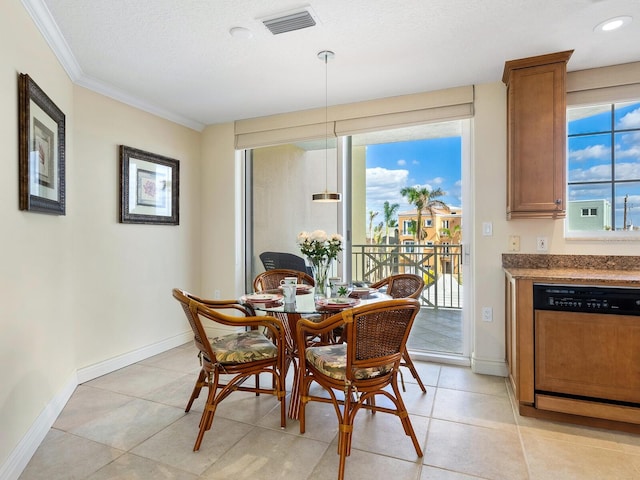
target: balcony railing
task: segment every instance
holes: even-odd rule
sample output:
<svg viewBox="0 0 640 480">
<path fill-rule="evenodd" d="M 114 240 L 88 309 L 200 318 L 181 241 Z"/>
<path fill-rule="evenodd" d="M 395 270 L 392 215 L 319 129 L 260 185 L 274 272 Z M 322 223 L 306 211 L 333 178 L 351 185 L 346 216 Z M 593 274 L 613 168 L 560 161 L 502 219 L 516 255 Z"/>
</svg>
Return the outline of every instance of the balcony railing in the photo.
<svg viewBox="0 0 640 480">
<path fill-rule="evenodd" d="M 423 305 L 429 307 L 462 308 L 462 246 L 458 244 L 425 245 L 419 244 L 406 245 L 390 244 L 378 244 L 374 245 L 352 245 L 352 275 L 353 281 L 358 281 L 372 283 L 380 280 L 390 275 L 401 273 L 411 273 L 421 276 L 425 282 L 425 288 L 420 299 Z"/>
</svg>

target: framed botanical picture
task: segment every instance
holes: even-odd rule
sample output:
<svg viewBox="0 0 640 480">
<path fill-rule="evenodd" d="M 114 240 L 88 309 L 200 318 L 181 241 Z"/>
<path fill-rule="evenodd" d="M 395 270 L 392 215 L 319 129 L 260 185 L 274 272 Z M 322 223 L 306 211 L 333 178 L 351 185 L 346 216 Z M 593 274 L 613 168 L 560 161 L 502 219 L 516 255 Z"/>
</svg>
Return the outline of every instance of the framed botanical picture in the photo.
<svg viewBox="0 0 640 480">
<path fill-rule="evenodd" d="M 65 216 L 65 115 L 27 74 L 20 74 L 18 82 L 19 93 L 19 209 L 24 210 Z"/>
<path fill-rule="evenodd" d="M 179 161 L 158 155 L 122 145 L 119 152 L 120 160 L 120 223 L 129 223 L 158 224 L 179 225 Z"/>
</svg>

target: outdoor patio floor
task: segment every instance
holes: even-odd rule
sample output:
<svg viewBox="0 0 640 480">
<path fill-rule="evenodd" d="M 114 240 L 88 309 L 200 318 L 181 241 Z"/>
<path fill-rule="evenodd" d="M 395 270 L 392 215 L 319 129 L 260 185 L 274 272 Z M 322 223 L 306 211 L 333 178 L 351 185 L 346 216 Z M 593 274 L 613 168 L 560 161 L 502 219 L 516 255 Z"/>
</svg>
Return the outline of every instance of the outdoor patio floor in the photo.
<svg viewBox="0 0 640 480">
<path fill-rule="evenodd" d="M 462 309 L 440 308 L 434 308 L 422 307 L 414 322 L 407 345 L 409 350 L 425 352 L 434 352 L 450 354 L 463 354 L 462 339 Z"/>
</svg>

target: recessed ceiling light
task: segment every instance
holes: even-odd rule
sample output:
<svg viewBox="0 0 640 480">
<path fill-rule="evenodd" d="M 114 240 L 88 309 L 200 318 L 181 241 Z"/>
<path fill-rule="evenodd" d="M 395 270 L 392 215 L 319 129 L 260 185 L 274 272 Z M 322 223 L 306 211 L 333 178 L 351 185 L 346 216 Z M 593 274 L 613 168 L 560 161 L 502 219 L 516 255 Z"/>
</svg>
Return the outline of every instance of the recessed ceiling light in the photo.
<svg viewBox="0 0 640 480">
<path fill-rule="evenodd" d="M 253 34 L 249 29 L 242 27 L 234 27 L 229 30 L 229 33 L 232 37 L 236 38 L 240 38 L 247 39 L 252 38 Z"/>
<path fill-rule="evenodd" d="M 632 16 L 618 16 L 620 17 L 615 17 L 602 22 L 595 27 L 593 31 L 600 32 L 608 32 L 619 29 L 628 24 L 632 21 Z"/>
</svg>

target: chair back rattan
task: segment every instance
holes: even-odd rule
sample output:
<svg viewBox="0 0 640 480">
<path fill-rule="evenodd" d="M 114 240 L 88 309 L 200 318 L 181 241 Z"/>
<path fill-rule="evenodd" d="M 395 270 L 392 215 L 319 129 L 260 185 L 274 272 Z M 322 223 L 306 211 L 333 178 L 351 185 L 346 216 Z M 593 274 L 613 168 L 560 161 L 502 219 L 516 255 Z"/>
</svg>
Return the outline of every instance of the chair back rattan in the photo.
<svg viewBox="0 0 640 480">
<path fill-rule="evenodd" d="M 344 322 L 343 336 L 347 345 L 347 378 L 353 382 L 357 382 L 357 378 L 352 378 L 353 372 L 359 368 L 379 367 L 400 361 L 405 347 L 412 324 L 419 309 L 419 304 L 415 301 L 390 300 L 385 302 L 379 302 L 366 307 L 345 310 L 342 315 Z"/>
<path fill-rule="evenodd" d="M 280 281 L 287 277 L 297 277 L 297 283 L 302 284 L 307 284 L 311 286 L 315 286 L 315 283 L 312 276 L 300 271 L 288 269 L 272 269 L 261 273 L 256 276 L 253 282 L 253 287 L 255 292 L 259 292 L 267 290 L 277 289 L 280 285 Z"/>
<path fill-rule="evenodd" d="M 413 274 L 395 274 L 397 275 L 392 275 L 372 285 L 373 288 L 381 288 L 387 286 L 386 293 L 395 299 L 400 298 L 419 298 L 425 285 L 424 281 L 420 276 Z"/>
<path fill-rule="evenodd" d="M 256 315 L 249 305 L 244 305 L 240 304 L 235 300 L 211 300 L 203 299 L 185 291 L 177 289 L 173 289 L 173 296 L 181 305 L 194 334 L 194 342 L 204 358 L 205 356 L 207 362 L 216 363 L 216 357 L 207 338 L 207 334 L 203 324 L 198 315 L 200 313 L 217 323 L 219 321 L 210 317 L 213 315 L 220 316 L 220 323 L 225 324 L 224 315 L 218 310 L 234 310 L 247 317 Z M 198 306 L 205 306 L 209 309 L 198 309 Z M 206 310 L 214 309 L 215 314 Z"/>
<path fill-rule="evenodd" d="M 413 274 L 396 274 L 388 277 L 372 285 L 375 288 L 381 288 L 386 286 L 386 293 L 393 298 L 410 298 L 419 299 L 425 286 L 424 280 L 420 276 Z M 426 393 L 426 389 L 408 352 L 405 350 L 403 357 L 403 361 L 401 365 L 407 367 L 418 384 L 422 391 Z M 403 380 L 403 389 L 405 388 Z"/>
</svg>

